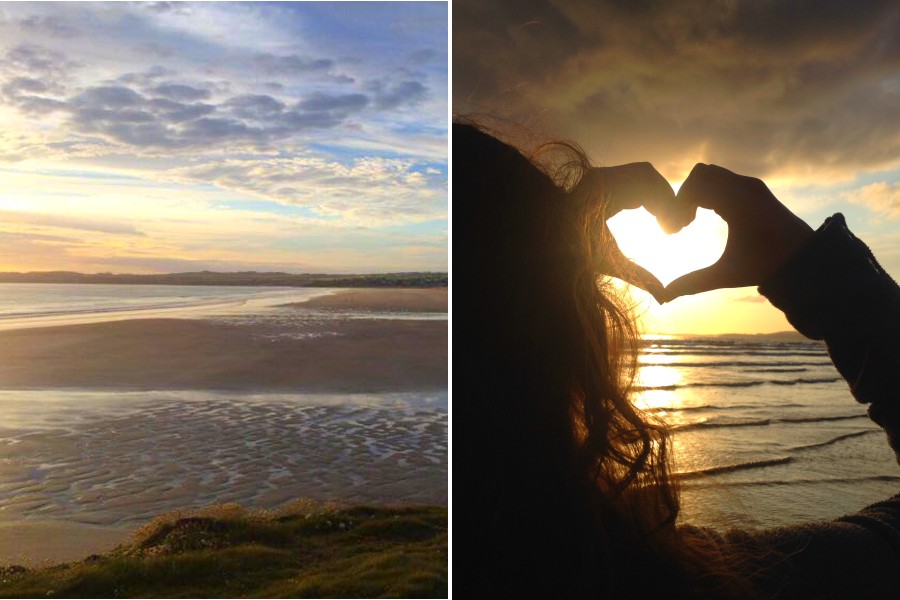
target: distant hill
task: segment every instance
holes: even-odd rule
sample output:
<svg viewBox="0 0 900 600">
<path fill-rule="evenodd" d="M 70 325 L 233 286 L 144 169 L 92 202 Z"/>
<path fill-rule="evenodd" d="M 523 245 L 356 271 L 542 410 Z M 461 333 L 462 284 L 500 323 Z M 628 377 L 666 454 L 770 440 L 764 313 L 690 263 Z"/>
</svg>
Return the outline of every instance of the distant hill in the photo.
<svg viewBox="0 0 900 600">
<path fill-rule="evenodd" d="M 705 336 L 709 338 L 739 340 L 757 342 L 771 341 L 772 342 L 808 342 L 812 341 L 796 331 L 784 331 L 780 332 L 755 334 L 724 334 Z"/>
<path fill-rule="evenodd" d="M 208 271 L 164 274 L 125 274 L 103 273 L 87 274 L 65 271 L 50 271 L 46 272 L 0 272 L 0 283 L 49 283 L 175 285 L 200 286 L 271 286 L 294 287 L 447 287 L 449 274 L 430 272 L 410 272 L 375 274 L 295 274 L 279 272 L 216 272 Z"/>
</svg>

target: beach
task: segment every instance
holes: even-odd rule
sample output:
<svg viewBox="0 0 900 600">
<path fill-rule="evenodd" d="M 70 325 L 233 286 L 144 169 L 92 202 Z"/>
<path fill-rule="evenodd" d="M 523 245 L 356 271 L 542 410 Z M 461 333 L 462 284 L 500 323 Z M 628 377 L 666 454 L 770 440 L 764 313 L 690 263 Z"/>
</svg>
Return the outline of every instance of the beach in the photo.
<svg viewBox="0 0 900 600">
<path fill-rule="evenodd" d="M 29 389 L 50 387 L 108 389 L 241 389 L 316 392 L 358 392 L 403 391 L 444 388 L 447 380 L 447 321 L 361 318 L 358 313 L 351 318 L 308 319 L 288 324 L 283 320 L 216 320 L 148 318 L 85 324 L 0 331 L 0 389 Z M 317 311 L 369 310 L 420 311 L 424 305 L 446 312 L 446 290 L 359 290 L 318 297 L 308 304 Z M 286 310 L 302 310 L 306 303 L 288 306 Z"/>
<path fill-rule="evenodd" d="M 164 511 L 214 503 L 233 502 L 266 509 L 300 497 L 355 503 L 447 503 L 447 289 L 337 291 L 261 313 L 222 314 L 212 318 L 141 318 L 0 331 L 0 400 L 7 416 L 0 432 L 0 459 L 5 477 L 0 482 L 0 563 L 74 559 L 106 549 L 126 539 L 130 531 Z"/>
</svg>

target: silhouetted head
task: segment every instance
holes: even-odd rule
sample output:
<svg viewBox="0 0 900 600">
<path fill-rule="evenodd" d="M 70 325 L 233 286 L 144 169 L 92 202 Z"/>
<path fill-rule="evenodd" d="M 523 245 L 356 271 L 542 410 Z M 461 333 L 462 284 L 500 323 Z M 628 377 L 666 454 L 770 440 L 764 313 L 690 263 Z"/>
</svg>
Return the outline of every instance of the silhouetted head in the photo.
<svg viewBox="0 0 900 600">
<path fill-rule="evenodd" d="M 677 496 L 668 476 L 665 428 L 633 406 L 629 398 L 636 365 L 637 339 L 632 315 L 609 280 L 594 273 L 605 209 L 604 190 L 577 185 L 589 164 L 576 146 L 553 144 L 530 157 L 471 124 L 453 125 L 453 197 L 454 383 L 453 406 L 456 499 L 463 524 L 457 519 L 460 556 L 473 562 L 457 571 L 463 584 L 475 574 L 479 590 L 589 595 L 675 589 L 683 568 L 674 546 Z"/>
</svg>

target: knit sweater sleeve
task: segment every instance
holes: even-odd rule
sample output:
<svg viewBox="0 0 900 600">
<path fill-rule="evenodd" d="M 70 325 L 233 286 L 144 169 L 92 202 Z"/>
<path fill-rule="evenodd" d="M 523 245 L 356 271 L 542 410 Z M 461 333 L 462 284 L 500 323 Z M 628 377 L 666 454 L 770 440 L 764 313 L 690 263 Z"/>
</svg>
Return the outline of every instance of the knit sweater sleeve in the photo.
<svg viewBox="0 0 900 600">
<path fill-rule="evenodd" d="M 857 401 L 868 404 L 870 417 L 885 429 L 896 453 L 900 437 L 900 289 L 875 259 L 868 247 L 850 232 L 842 215 L 838 213 L 827 220 L 806 245 L 758 290 L 785 313 L 790 322 L 805 336 L 825 341 L 832 359 Z M 760 532 L 732 531 L 719 539 L 748 560 L 742 567 L 758 593 L 770 598 L 896 598 L 900 592 L 900 494 L 837 520 L 778 528 Z"/>
<path fill-rule="evenodd" d="M 891 445 L 895 452 L 900 451 L 900 288 L 879 264 L 867 246 L 850 232 L 842 215 L 838 213 L 826 220 L 807 244 L 772 278 L 759 287 L 759 292 L 784 313 L 799 332 L 810 338 L 825 341 L 834 364 L 849 385 L 851 392 L 858 402 L 869 405 L 869 417 L 886 430 Z"/>
</svg>

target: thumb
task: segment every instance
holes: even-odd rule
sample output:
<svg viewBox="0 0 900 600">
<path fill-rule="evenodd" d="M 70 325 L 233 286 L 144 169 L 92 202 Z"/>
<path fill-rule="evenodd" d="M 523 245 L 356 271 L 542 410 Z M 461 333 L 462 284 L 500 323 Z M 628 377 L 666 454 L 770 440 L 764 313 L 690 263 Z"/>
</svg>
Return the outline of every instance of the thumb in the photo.
<svg viewBox="0 0 900 600">
<path fill-rule="evenodd" d="M 667 302 L 684 295 L 689 295 L 701 293 L 722 287 L 723 269 L 718 262 L 708 267 L 691 272 L 680 277 L 669 283 L 665 288 L 665 294 L 664 298 Z"/>
</svg>

